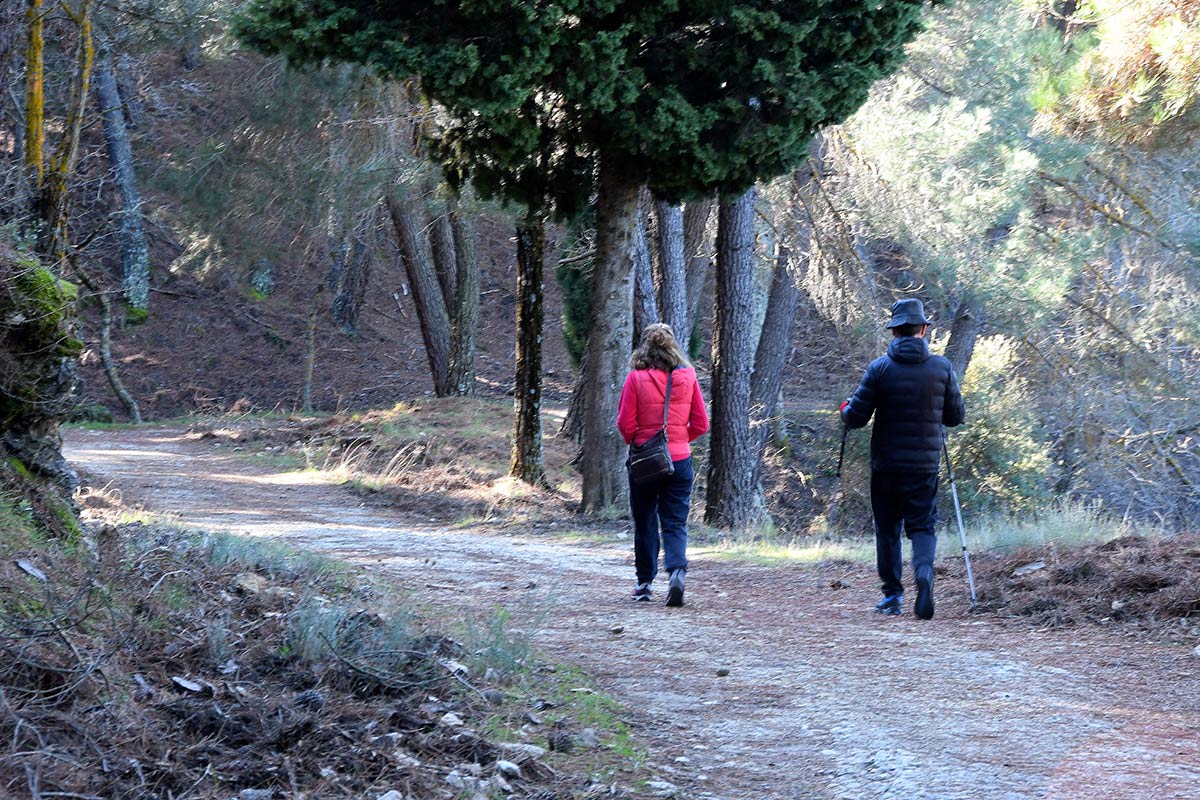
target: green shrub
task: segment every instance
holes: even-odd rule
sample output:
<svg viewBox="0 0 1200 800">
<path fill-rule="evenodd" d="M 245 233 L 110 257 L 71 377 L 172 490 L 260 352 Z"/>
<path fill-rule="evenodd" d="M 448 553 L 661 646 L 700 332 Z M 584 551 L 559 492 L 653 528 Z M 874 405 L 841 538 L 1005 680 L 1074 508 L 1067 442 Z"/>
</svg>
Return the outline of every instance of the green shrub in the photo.
<svg viewBox="0 0 1200 800">
<path fill-rule="evenodd" d="M 959 497 L 965 513 L 993 512 L 1026 513 L 1042 506 L 1049 500 L 1048 477 L 1051 463 L 1040 426 L 1036 399 L 1026 380 L 1020 377 L 1015 342 L 1002 335 L 979 338 L 962 388 L 967 411 L 967 423 L 949 434 L 950 453 L 955 467 Z"/>
</svg>

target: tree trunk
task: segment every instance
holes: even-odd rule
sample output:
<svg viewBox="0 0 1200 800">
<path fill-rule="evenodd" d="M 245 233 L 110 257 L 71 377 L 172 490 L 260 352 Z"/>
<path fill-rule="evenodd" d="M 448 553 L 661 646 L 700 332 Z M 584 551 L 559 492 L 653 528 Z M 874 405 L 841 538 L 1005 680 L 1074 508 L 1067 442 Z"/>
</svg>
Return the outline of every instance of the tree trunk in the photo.
<svg viewBox="0 0 1200 800">
<path fill-rule="evenodd" d="M 125 407 L 132 423 L 141 424 L 143 420 L 141 416 L 139 404 L 123 383 L 111 352 L 111 334 L 112 324 L 111 301 L 107 293 L 100 288 L 98 283 L 82 269 L 77 267 L 75 273 L 83 284 L 91 291 L 101 308 L 101 316 L 99 350 L 103 370 L 116 396 Z"/>
<path fill-rule="evenodd" d="M 69 183 L 78 153 L 95 55 L 92 14 L 95 0 L 82 0 L 77 11 L 63 6 L 79 30 L 79 41 L 72 92 L 66 121 L 50 169 L 42 184 L 42 194 L 39 201 L 40 216 L 44 223 L 43 251 L 51 254 L 60 265 L 67 256 L 69 208 Z"/>
<path fill-rule="evenodd" d="M 366 289 L 369 281 L 379 222 L 379 206 L 374 204 L 363 216 L 351 235 L 345 238 L 337 253 L 332 284 L 335 293 L 331 309 L 333 320 L 347 333 L 356 333 L 358 320 L 366 300 Z"/>
<path fill-rule="evenodd" d="M 44 115 L 44 64 L 45 56 L 44 21 L 45 11 L 42 0 L 27 0 L 27 18 L 28 34 L 26 48 L 24 158 L 25 173 L 30 202 L 40 196 L 44 175 L 44 148 L 45 138 Z"/>
<path fill-rule="evenodd" d="M 684 241 L 684 254 L 688 330 L 684 332 L 677 331 L 681 343 L 685 346 L 700 319 L 705 287 L 707 283 L 711 267 L 711 260 L 706 252 L 703 253 L 708 221 L 714 201 L 711 197 L 686 204 L 683 213 Z"/>
<path fill-rule="evenodd" d="M 586 398 L 581 465 L 583 483 L 581 510 L 595 512 L 613 506 L 624 498 L 627 488 L 620 468 L 625 448 L 615 424 L 619 394 L 626 371 L 632 325 L 633 275 L 632 269 L 636 256 L 636 232 L 638 224 L 638 186 L 616 173 L 602 158 L 598 180 L 596 248 L 585 382 Z"/>
<path fill-rule="evenodd" d="M 651 257 L 646 227 L 646 219 L 640 204 L 635 232 L 634 293 L 632 341 L 635 347 L 643 330 L 649 325 L 660 321 Z"/>
<path fill-rule="evenodd" d="M 401 255 L 410 284 L 431 371 L 435 396 L 442 397 L 447 395 L 448 370 L 450 345 L 450 322 L 442 292 L 436 276 L 432 258 L 420 232 L 417 210 L 412 198 L 389 193 L 387 201 Z"/>
<path fill-rule="evenodd" d="M 476 251 L 475 230 L 457 207 L 453 205 L 449 212 L 455 252 L 456 276 L 456 300 L 452 311 L 452 330 L 448 382 L 448 390 L 451 394 L 461 396 L 473 396 L 475 392 L 475 365 L 476 343 L 480 302 L 480 269 Z"/>
<path fill-rule="evenodd" d="M 455 248 L 453 230 L 449 215 L 450 211 L 448 207 L 433 218 L 430 233 L 430 241 L 433 259 L 438 279 L 447 307 L 448 314 L 453 317 L 457 296 L 457 267 L 455 259 Z"/>
<path fill-rule="evenodd" d="M 131 147 L 116 79 L 109 58 L 100 58 L 95 71 L 95 87 L 100 106 L 108 154 L 122 202 L 120 239 L 122 259 L 122 286 L 125 299 L 130 307 L 143 312 L 149 309 L 150 267 L 148 249 L 142 225 L 140 195 L 137 188 Z"/>
<path fill-rule="evenodd" d="M 961 382 L 969 365 L 982 324 L 981 316 L 974 304 L 969 300 L 963 300 L 958 305 L 955 311 L 944 356 L 950 361 L 959 380 Z"/>
<path fill-rule="evenodd" d="M 313 409 L 312 398 L 312 390 L 315 367 L 316 343 L 316 331 L 320 308 L 320 297 L 324 286 L 318 284 L 309 318 L 306 335 L 306 346 L 304 362 L 304 376 L 301 393 L 301 410 L 305 413 L 312 413 Z"/>
<path fill-rule="evenodd" d="M 791 335 L 801 294 L 790 264 L 790 252 L 781 243 L 777 258 L 761 334 L 755 356 L 753 373 L 751 377 L 750 425 L 754 441 L 755 486 L 767 443 L 770 438 L 781 392 L 782 378 L 791 344 Z"/>
<path fill-rule="evenodd" d="M 145 107 L 139 96 L 137 89 L 136 63 L 126 54 L 122 54 L 117 58 L 115 66 L 115 77 L 118 87 L 118 91 L 123 103 L 123 113 L 126 125 L 130 129 L 136 129 L 142 127 L 145 121 Z"/>
<path fill-rule="evenodd" d="M 544 307 L 544 220 L 532 211 L 516 228 L 517 248 L 517 332 L 515 358 L 514 429 L 509 475 L 534 485 L 545 485 L 545 478 L 542 455 L 541 408 L 542 384 L 541 380 Z"/>
<path fill-rule="evenodd" d="M 586 348 L 579 365 L 569 404 L 559 433 L 563 436 L 578 443 L 582 442 L 588 392 L 586 383 L 588 358 Z M 572 463 L 578 463 L 582 455 L 578 455 Z"/>
<path fill-rule="evenodd" d="M 723 198 L 719 207 L 712 363 L 712 427 L 705 518 L 708 524 L 730 530 L 744 530 L 751 524 L 754 504 L 754 448 L 749 425 L 750 383 L 754 346 L 753 316 L 754 304 L 754 221 L 756 189 L 752 188 L 732 202 Z"/>
<path fill-rule="evenodd" d="M 755 442 L 755 485 L 757 485 L 764 452 L 774 426 L 782 390 L 782 378 L 791 344 L 791 338 L 801 295 L 799 280 L 806 268 L 808 255 L 803 255 L 804 263 L 794 263 L 794 252 L 811 253 L 812 221 L 807 209 L 811 207 L 809 195 L 815 189 L 812 168 L 816 164 L 810 164 L 810 168 L 796 171 L 792 179 L 792 193 L 786 215 L 787 224 L 782 233 L 761 333 L 756 351 L 754 371 L 751 378 L 751 426 Z"/>
<path fill-rule="evenodd" d="M 681 207 L 658 200 L 655 205 L 657 223 L 657 247 L 659 260 L 662 316 L 664 322 L 670 326 L 685 348 L 691 331 L 687 293 L 686 252 L 683 211 Z"/>
</svg>

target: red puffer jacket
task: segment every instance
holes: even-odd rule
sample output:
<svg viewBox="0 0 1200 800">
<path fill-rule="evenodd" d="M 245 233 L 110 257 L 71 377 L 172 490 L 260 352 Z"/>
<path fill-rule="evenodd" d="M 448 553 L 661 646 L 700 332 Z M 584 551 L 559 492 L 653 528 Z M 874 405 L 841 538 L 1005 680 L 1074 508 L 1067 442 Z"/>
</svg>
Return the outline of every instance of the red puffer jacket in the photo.
<svg viewBox="0 0 1200 800">
<path fill-rule="evenodd" d="M 617 426 L 627 444 L 642 444 L 662 428 L 667 372 L 657 369 L 631 370 L 626 378 L 620 399 L 617 421 Z M 671 401 L 667 429 L 670 453 L 673 460 L 683 460 L 691 455 L 689 443 L 708 431 L 709 423 L 703 397 L 693 367 L 681 367 L 673 371 L 671 390 Z"/>
</svg>

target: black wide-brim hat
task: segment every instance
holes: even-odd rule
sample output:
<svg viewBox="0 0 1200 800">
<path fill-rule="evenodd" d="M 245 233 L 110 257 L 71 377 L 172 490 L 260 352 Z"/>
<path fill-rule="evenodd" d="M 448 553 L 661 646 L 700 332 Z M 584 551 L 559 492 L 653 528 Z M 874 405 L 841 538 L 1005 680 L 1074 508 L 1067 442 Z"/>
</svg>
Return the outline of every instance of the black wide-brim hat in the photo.
<svg viewBox="0 0 1200 800">
<path fill-rule="evenodd" d="M 891 307 L 892 317 L 885 327 L 890 329 L 904 325 L 927 325 L 933 321 L 926 318 L 922 301 L 914 298 L 896 301 Z"/>
</svg>

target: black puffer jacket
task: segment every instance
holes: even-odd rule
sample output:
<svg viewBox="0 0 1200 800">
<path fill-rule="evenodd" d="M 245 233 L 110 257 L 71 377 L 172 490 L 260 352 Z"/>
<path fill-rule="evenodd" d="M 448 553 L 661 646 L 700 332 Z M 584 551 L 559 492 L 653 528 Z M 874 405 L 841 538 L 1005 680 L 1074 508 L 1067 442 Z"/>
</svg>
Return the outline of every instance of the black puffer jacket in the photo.
<svg viewBox="0 0 1200 800">
<path fill-rule="evenodd" d="M 930 355 L 926 340 L 916 337 L 898 337 L 892 340 L 887 353 L 869 365 L 858 388 L 842 412 L 843 422 L 850 428 L 862 428 L 875 415 L 871 444 L 871 464 L 874 471 L 920 473 L 938 472 L 942 443 L 942 426 L 956 426 L 964 423 L 965 411 L 956 377 L 949 361 L 941 356 Z"/>
</svg>

